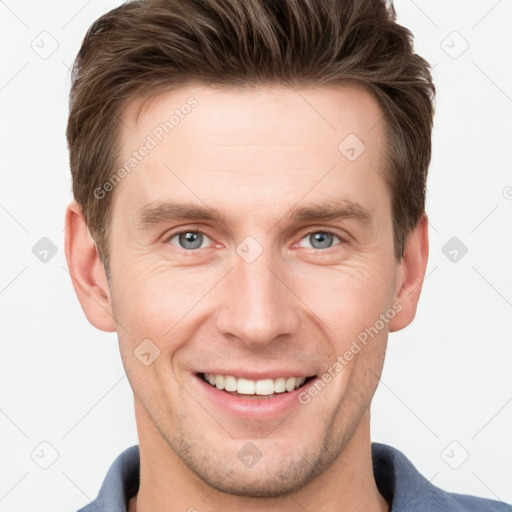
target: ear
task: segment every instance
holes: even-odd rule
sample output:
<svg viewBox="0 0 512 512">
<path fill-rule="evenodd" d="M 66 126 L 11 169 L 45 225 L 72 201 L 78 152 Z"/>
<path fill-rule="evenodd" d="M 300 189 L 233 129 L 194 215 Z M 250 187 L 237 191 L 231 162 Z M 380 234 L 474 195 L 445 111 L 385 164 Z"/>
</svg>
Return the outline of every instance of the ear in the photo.
<svg viewBox="0 0 512 512">
<path fill-rule="evenodd" d="M 397 283 L 394 300 L 400 304 L 402 308 L 389 323 L 390 332 L 399 331 L 411 323 L 415 316 L 425 274 L 427 263 L 429 250 L 428 231 L 428 218 L 425 212 L 414 230 L 410 233 L 407 239 L 403 257 L 398 266 L 397 279 Z"/>
<path fill-rule="evenodd" d="M 96 245 L 87 228 L 80 206 L 73 200 L 67 207 L 65 219 L 65 254 L 74 289 L 77 295 L 82 308 L 89 322 L 97 328 L 104 331 L 112 332 L 116 330 L 111 302 L 110 291 L 104 267 L 97 250 Z"/>
</svg>

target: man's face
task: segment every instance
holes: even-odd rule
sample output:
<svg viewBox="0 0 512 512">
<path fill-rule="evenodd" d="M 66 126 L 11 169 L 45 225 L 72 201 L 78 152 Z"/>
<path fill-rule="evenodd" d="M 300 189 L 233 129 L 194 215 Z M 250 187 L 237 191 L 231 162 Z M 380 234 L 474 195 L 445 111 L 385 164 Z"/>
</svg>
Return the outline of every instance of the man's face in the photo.
<svg viewBox="0 0 512 512">
<path fill-rule="evenodd" d="M 352 86 L 310 89 L 260 87 L 248 90 L 217 90 L 203 86 L 190 86 L 158 96 L 134 122 L 135 104 L 124 113 L 122 162 L 145 144 L 151 149 L 115 189 L 110 245 L 111 265 L 110 293 L 124 363 L 134 394 L 140 434 L 161 439 L 201 479 L 217 489 L 236 494 L 277 495 L 302 487 L 327 468 L 363 426 L 382 367 L 389 325 L 379 320 L 393 308 L 398 284 L 397 263 L 394 257 L 390 195 L 384 180 L 384 145 L 382 113 L 376 100 L 364 89 Z M 362 332 L 373 326 L 372 334 L 349 361 L 344 356 Z M 172 130 L 162 131 L 160 124 L 168 120 L 176 108 L 182 113 Z M 282 391 L 283 383 L 291 388 L 308 378 L 297 391 Z M 237 385 L 239 394 L 216 388 Z M 205 381 L 204 374 L 215 375 L 215 386 Z M 190 96 L 196 99 L 192 108 L 183 108 Z M 339 210 L 339 216 L 324 216 L 324 212 Z M 167 205 L 157 216 L 152 209 Z"/>
</svg>

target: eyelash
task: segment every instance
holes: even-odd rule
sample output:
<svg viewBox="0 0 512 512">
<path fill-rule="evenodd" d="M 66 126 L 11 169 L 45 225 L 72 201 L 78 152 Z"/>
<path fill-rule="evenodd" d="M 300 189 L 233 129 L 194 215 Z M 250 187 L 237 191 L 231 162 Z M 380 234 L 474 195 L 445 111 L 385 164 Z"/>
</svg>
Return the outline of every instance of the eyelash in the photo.
<svg viewBox="0 0 512 512">
<path fill-rule="evenodd" d="M 340 240 L 339 243 L 325 249 L 316 249 L 312 247 L 306 247 L 306 249 L 323 252 L 326 252 L 330 249 L 332 249 L 338 245 L 346 244 L 348 242 L 339 235 L 332 231 L 319 229 L 313 229 L 303 234 L 299 241 L 300 242 L 305 238 L 313 234 L 318 233 L 322 233 L 332 235 Z M 182 234 L 190 232 L 195 233 L 201 234 L 211 239 L 208 234 L 200 229 L 185 229 L 173 233 L 168 236 L 163 242 L 169 243 L 174 238 Z M 177 248 L 190 253 L 196 252 L 200 249 L 187 250 L 180 247 L 176 246 Z M 299 243 L 294 243 L 293 246 L 295 246 Z"/>
</svg>

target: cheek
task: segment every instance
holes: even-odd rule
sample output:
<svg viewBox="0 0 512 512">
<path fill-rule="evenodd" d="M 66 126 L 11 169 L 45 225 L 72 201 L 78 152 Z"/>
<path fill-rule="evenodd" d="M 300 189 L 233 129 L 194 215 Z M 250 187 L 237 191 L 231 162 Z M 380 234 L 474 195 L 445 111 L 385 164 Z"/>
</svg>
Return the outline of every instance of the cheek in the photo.
<svg viewBox="0 0 512 512">
<path fill-rule="evenodd" d="M 216 273 L 209 270 L 200 271 L 196 269 L 180 268 L 170 268 L 169 264 L 163 264 L 146 260 L 139 265 L 133 264 L 125 267 L 123 274 L 124 278 L 117 280 L 118 285 L 112 293 L 112 298 L 118 320 L 126 327 L 125 334 L 135 343 L 145 338 L 150 338 L 163 349 L 174 339 L 173 330 L 179 328 L 180 334 L 184 331 L 190 320 L 200 313 L 203 299 L 214 286 L 218 278 Z"/>
<path fill-rule="evenodd" d="M 133 258 L 124 265 L 117 265 L 119 272 L 112 276 L 112 298 L 116 318 L 122 326 L 118 331 L 123 344 L 133 348 L 147 338 L 155 342 L 162 351 L 173 352 L 187 340 L 189 334 L 216 308 L 213 289 L 222 287 L 221 278 L 227 269 L 214 266 L 173 268 L 167 263 L 146 258 Z M 338 355 L 362 330 L 372 325 L 389 306 L 393 296 L 392 269 L 380 257 L 371 257 L 367 254 L 335 267 L 306 264 L 292 265 L 284 275 L 294 293 L 290 295 L 290 301 L 296 304 L 297 314 L 306 315 L 332 340 L 332 346 Z"/>
<path fill-rule="evenodd" d="M 359 264 L 355 262 L 335 268 L 310 267 L 307 272 L 301 272 L 296 281 L 299 287 L 298 295 L 306 306 L 320 319 L 329 336 L 339 340 L 340 348 L 367 327 L 373 325 L 379 317 L 383 313 L 390 307 L 393 295 L 392 272 L 377 260 L 373 263 L 366 261 Z"/>
<path fill-rule="evenodd" d="M 201 290 L 193 290 L 198 287 L 197 283 L 190 283 L 190 276 L 184 276 L 181 271 L 167 267 L 153 265 L 146 261 L 141 266 L 128 265 L 123 268 L 123 278 L 116 281 L 111 293 L 114 309 L 119 326 L 118 334 L 121 357 L 134 393 L 151 410 L 156 410 L 158 404 L 169 401 L 166 393 L 177 385 L 175 381 L 176 376 L 171 377 L 169 373 L 169 363 L 173 356 L 190 337 L 190 326 L 187 322 L 191 316 Z"/>
</svg>

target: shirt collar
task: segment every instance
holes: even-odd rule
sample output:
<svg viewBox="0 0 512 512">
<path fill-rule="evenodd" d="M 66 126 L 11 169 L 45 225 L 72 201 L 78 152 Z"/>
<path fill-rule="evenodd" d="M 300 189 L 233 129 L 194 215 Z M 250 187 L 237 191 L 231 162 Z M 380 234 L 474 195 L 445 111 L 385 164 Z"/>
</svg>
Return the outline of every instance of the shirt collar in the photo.
<svg viewBox="0 0 512 512">
<path fill-rule="evenodd" d="M 426 478 L 422 476 L 405 455 L 398 450 L 384 444 L 372 443 L 372 457 L 375 480 L 380 493 L 384 496 L 390 505 L 390 512 L 439 512 L 439 510 L 450 510 L 450 512 L 466 512 L 478 510 L 511 512 L 509 506 L 500 502 L 463 495 L 448 493 L 431 484 Z M 97 498 L 78 512 L 127 512 L 127 506 L 129 499 L 137 493 L 139 485 L 139 474 L 140 470 L 139 447 L 136 445 L 129 448 L 119 455 L 109 469 Z"/>
</svg>

